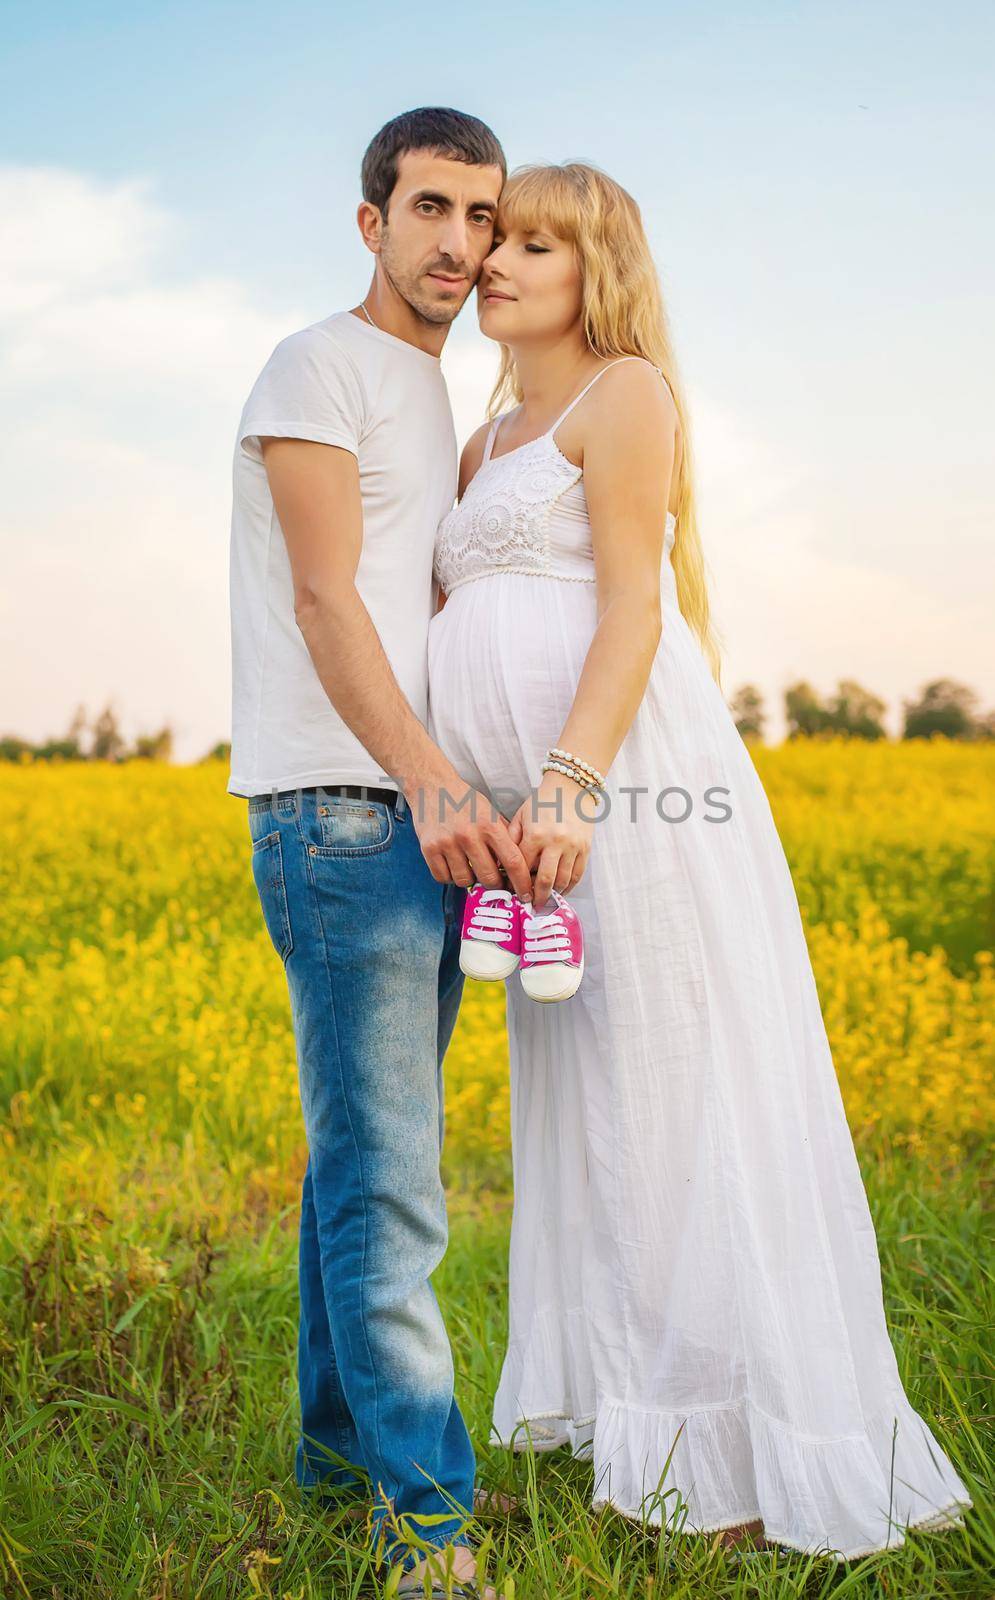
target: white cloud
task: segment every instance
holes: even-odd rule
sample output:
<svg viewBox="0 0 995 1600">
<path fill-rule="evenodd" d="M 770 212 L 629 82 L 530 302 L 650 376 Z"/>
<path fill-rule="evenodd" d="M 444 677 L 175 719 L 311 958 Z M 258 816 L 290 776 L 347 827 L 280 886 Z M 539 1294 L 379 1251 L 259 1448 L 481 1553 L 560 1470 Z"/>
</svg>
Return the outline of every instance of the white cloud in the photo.
<svg viewBox="0 0 995 1600">
<path fill-rule="evenodd" d="M 457 437 L 460 448 L 485 419 L 486 409 L 497 373 L 499 348 L 495 343 L 472 333 L 470 320 L 473 314 L 472 307 L 465 308 L 455 330 L 451 333 L 443 350 L 442 365 L 450 395 Z"/>
<path fill-rule="evenodd" d="M 113 699 L 129 734 L 170 722 L 177 728 L 180 757 L 192 758 L 227 732 L 229 720 L 227 581 L 230 457 L 238 409 L 260 367 L 279 338 L 306 320 L 290 307 L 280 317 L 260 310 L 239 282 L 214 278 L 169 282 L 163 256 L 178 227 L 142 181 L 110 184 L 56 169 L 0 169 L 0 196 L 10 248 L 0 282 L 0 418 L 4 441 L 4 649 L 0 729 L 38 738 L 61 730 L 80 699 L 94 712 Z"/>
<path fill-rule="evenodd" d="M 44 306 L 117 283 L 128 283 L 171 230 L 169 217 L 152 201 L 149 183 L 139 180 L 103 185 L 83 175 L 56 168 L 0 167 L 0 212 L 4 219 L 4 250 L 0 262 L 0 321 L 32 313 Z"/>
<path fill-rule="evenodd" d="M 108 384 L 147 392 L 161 384 L 182 382 L 191 394 L 217 395 L 231 403 L 232 383 L 251 381 L 273 343 L 287 331 L 287 318 L 261 313 L 239 281 L 209 278 L 180 283 L 167 282 L 160 261 L 166 242 L 178 232 L 174 221 L 155 203 L 146 182 L 107 184 L 64 171 L 0 167 L 0 200 L 5 222 L 5 260 L 0 275 L 0 333 L 4 374 L 12 382 L 44 381 L 56 395 L 59 382 L 73 386 L 74 404 Z"/>
<path fill-rule="evenodd" d="M 192 759 L 229 731 L 227 574 L 231 450 L 238 413 L 247 390 L 277 340 L 309 319 L 290 304 L 278 313 L 261 310 L 240 281 L 215 277 L 179 280 L 169 270 L 168 250 L 182 229 L 144 180 L 109 183 L 57 168 L 0 168 L 6 256 L 0 275 L 0 427 L 3 436 L 5 585 L 0 593 L 5 658 L 0 659 L 0 729 L 37 737 L 60 731 L 80 699 L 94 712 L 111 698 L 128 734 L 173 723 L 181 759 Z M 931 508 L 903 525 L 904 543 L 889 525 L 873 540 L 874 500 L 889 489 L 872 477 L 873 459 L 835 496 L 824 493 L 825 468 L 774 437 L 763 413 L 692 394 L 703 535 L 717 621 L 726 639 L 726 692 L 748 679 L 761 685 L 776 712 L 785 682 L 802 675 L 829 691 L 841 675 L 857 675 L 894 705 L 929 676 L 953 674 L 991 693 L 983 598 L 978 584 L 960 577 L 980 566 L 980 547 L 966 537 L 933 549 Z M 496 371 L 496 348 L 476 334 L 471 306 L 454 331 L 443 357 L 460 443 L 481 423 Z M 851 509 L 849 544 L 839 538 L 843 506 Z M 956 523 L 963 501 L 952 494 L 944 512 Z"/>
</svg>

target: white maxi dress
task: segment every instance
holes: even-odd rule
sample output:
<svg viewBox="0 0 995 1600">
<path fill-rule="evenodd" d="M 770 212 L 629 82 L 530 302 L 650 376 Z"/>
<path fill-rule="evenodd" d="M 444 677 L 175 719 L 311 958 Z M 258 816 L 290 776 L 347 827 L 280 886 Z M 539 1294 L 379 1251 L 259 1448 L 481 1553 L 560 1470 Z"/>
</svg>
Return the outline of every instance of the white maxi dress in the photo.
<svg viewBox="0 0 995 1600">
<path fill-rule="evenodd" d="M 663 630 L 644 697 L 606 780 L 610 811 L 594 826 L 588 868 L 570 898 L 584 924 L 586 973 L 575 997 L 542 1005 L 525 996 L 516 973 L 507 981 L 514 1189 L 509 1271 L 509 1339 L 493 1410 L 492 1442 L 544 1450 L 563 1445 L 594 1462 L 593 1498 L 635 1518 L 704 1533 L 762 1517 L 768 1537 L 800 1550 L 850 1558 L 903 1542 L 903 1528 L 959 1526 L 970 1500 L 964 1484 L 904 1391 L 885 1320 L 876 1238 L 830 1052 L 791 875 L 761 782 L 697 641 L 676 604 L 673 516 L 668 514 L 661 582 Z M 429 730 L 463 777 L 510 815 L 538 783 L 545 749 L 558 742 L 596 626 L 596 585 L 582 471 L 561 453 L 553 435 L 572 405 L 543 436 L 492 459 L 494 420 L 479 470 L 437 532 L 436 574 L 448 600 L 429 628 Z"/>
</svg>

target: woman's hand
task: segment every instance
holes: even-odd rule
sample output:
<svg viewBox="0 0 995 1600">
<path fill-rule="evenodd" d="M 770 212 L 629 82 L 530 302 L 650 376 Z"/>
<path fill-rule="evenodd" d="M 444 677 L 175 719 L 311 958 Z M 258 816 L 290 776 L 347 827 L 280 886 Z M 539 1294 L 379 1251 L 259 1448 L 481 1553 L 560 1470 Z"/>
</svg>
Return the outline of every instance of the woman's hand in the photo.
<svg viewBox="0 0 995 1600">
<path fill-rule="evenodd" d="M 544 909 L 552 887 L 567 895 L 582 877 L 588 862 L 597 803 L 580 784 L 560 773 L 546 772 L 535 795 L 530 794 L 510 821 L 509 832 L 512 841 L 518 845 L 533 877 L 533 911 Z"/>
</svg>

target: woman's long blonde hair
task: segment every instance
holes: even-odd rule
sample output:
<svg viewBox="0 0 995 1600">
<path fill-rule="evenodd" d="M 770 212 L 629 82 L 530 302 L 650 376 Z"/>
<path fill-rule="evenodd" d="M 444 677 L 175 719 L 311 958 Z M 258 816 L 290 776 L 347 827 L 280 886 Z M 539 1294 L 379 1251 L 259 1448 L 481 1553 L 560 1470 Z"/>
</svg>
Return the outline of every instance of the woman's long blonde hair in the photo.
<svg viewBox="0 0 995 1600">
<path fill-rule="evenodd" d="M 721 685 L 721 655 L 711 622 L 703 553 L 697 525 L 687 411 L 678 375 L 657 273 L 636 202 L 620 185 L 590 163 L 569 162 L 558 165 L 534 164 L 517 168 L 508 178 L 498 203 L 500 227 L 550 232 L 574 244 L 581 270 L 584 329 L 591 352 L 605 360 L 627 355 L 642 356 L 663 372 L 673 395 L 679 419 L 682 445 L 673 561 L 679 607 L 687 623 L 697 635 L 715 681 Z M 524 396 L 510 347 L 502 344 L 499 371 L 486 414 L 492 419 L 511 399 L 520 404 Z"/>
</svg>

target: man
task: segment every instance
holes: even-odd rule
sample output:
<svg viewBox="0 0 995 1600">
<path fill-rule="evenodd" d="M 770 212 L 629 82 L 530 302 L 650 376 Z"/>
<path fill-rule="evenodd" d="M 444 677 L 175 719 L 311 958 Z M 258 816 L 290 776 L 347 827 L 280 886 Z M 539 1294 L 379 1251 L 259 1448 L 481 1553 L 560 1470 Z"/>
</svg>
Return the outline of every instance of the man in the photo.
<svg viewBox="0 0 995 1600">
<path fill-rule="evenodd" d="M 476 1565 L 463 1525 L 473 1508 L 474 1451 L 454 1396 L 452 1351 L 429 1278 L 447 1247 L 447 1222 L 439 1166 L 442 1131 L 442 1060 L 454 1026 L 463 984 L 458 957 L 465 889 L 476 880 L 530 894 L 530 873 L 504 819 L 468 787 L 427 734 L 427 628 L 438 599 L 431 566 L 437 523 L 453 504 L 457 478 L 456 440 L 439 352 L 488 255 L 506 165 L 500 145 L 485 124 L 454 110 L 421 108 L 382 127 L 364 154 L 358 224 L 376 265 L 364 302 L 293 334 L 277 345 L 245 403 L 235 452 L 231 544 L 233 731 L 229 792 L 248 797 L 253 872 L 268 930 L 287 970 L 309 1159 L 301 1197 L 299 1367 L 302 1431 L 296 1462 L 299 1483 L 322 1493 L 364 1493 L 353 1463 L 370 1474 L 376 1549 L 419 1585 L 425 1562 L 403 1538 L 406 1527 L 438 1551 L 429 1567 L 476 1586 Z"/>
</svg>

